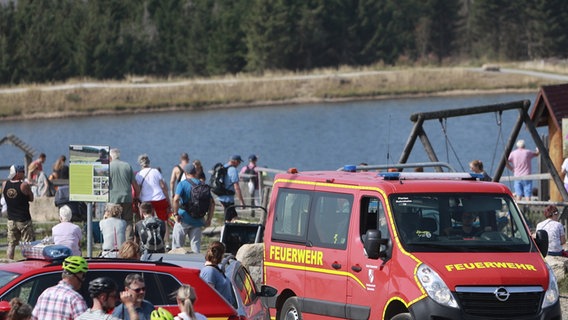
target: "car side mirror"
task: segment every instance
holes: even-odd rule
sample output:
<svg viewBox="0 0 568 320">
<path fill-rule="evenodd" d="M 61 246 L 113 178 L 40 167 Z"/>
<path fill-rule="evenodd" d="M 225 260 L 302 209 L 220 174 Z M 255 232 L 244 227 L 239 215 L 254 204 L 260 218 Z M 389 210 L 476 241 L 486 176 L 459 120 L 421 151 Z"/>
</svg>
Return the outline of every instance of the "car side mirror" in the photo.
<svg viewBox="0 0 568 320">
<path fill-rule="evenodd" d="M 257 296 L 264 297 L 272 297 L 276 295 L 278 290 L 275 288 L 271 286 L 265 285 L 261 285 L 260 290 L 257 294 Z"/>
<path fill-rule="evenodd" d="M 548 248 L 549 242 L 548 235 L 547 231 L 543 230 L 537 230 L 536 233 L 535 240 L 536 244 L 540 251 L 543 257 L 546 257 L 548 252 Z"/>
<path fill-rule="evenodd" d="M 380 248 L 382 244 L 387 244 L 387 239 L 381 239 L 381 232 L 376 229 L 368 229 L 364 236 L 364 247 L 367 257 L 371 259 L 378 259 L 385 256 L 387 252 L 380 252 Z"/>
</svg>

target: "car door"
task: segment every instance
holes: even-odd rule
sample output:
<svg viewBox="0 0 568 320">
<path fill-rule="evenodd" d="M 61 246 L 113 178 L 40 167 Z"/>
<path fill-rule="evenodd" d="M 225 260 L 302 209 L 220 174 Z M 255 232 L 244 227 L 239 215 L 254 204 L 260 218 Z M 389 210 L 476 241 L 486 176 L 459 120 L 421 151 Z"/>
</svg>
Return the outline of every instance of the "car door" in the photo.
<svg viewBox="0 0 568 320">
<path fill-rule="evenodd" d="M 348 305 L 351 313 L 357 313 L 359 317 L 368 317 L 371 312 L 371 305 L 378 310 L 383 310 L 379 307 L 385 302 L 384 296 L 388 291 L 388 279 L 390 271 L 390 264 L 380 259 L 375 260 L 367 258 L 363 245 L 366 231 L 370 229 L 375 229 L 381 231 L 381 238 L 386 239 L 390 239 L 390 232 L 387 223 L 385 207 L 382 197 L 371 194 L 363 194 L 358 202 L 358 218 L 354 224 L 353 237 L 349 242 L 349 272 L 352 274 L 349 278 L 348 291 Z M 380 318 L 382 315 L 373 314 L 370 318 Z M 385 249 L 385 245 L 380 248 Z"/>
<path fill-rule="evenodd" d="M 246 268 L 238 262 L 236 261 L 235 270 L 232 275 L 232 282 L 239 306 L 238 307 L 239 315 L 245 314 L 247 319 L 260 320 L 267 320 L 269 317 L 268 309 L 257 295 L 257 289 L 254 281 Z"/>
</svg>

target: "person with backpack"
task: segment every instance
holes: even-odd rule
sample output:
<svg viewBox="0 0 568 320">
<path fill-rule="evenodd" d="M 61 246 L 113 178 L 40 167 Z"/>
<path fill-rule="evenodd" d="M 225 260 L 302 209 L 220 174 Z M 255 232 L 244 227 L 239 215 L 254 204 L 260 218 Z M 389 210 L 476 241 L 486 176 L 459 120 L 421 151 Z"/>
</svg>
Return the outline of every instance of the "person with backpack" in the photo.
<svg viewBox="0 0 568 320">
<path fill-rule="evenodd" d="M 223 206 L 225 211 L 225 221 L 226 223 L 230 222 L 235 219 L 238 215 L 235 207 L 234 208 L 235 200 L 235 194 L 239 200 L 241 205 L 245 205 L 241 191 L 239 185 L 239 173 L 237 168 L 243 161 L 240 155 L 233 155 L 230 159 L 224 166 L 226 169 L 226 174 L 223 181 L 224 188 L 229 191 L 224 194 L 217 194 L 219 200 Z"/>
<path fill-rule="evenodd" d="M 154 216 L 152 204 L 148 202 L 142 202 L 140 205 L 140 212 L 142 215 L 143 220 L 137 222 L 135 226 L 135 234 L 136 242 L 140 244 L 141 250 L 146 253 L 165 253 L 165 248 L 164 241 L 166 230 L 165 222 L 159 219 Z"/>
<path fill-rule="evenodd" d="M 182 248 L 185 243 L 185 236 L 189 236 L 191 250 L 195 253 L 200 253 L 202 232 L 202 228 L 210 226 L 214 211 L 214 203 L 209 186 L 197 178 L 197 170 L 194 164 L 190 163 L 184 167 L 184 170 L 186 179 L 182 180 L 177 186 L 172 205 L 174 214 L 176 218 L 176 222 L 173 228 L 172 239 L 172 249 Z"/>
<path fill-rule="evenodd" d="M 245 183 L 246 181 L 251 201 L 251 205 L 258 205 L 258 198 L 259 182 L 257 168 L 256 170 L 258 157 L 254 154 L 251 154 L 248 159 L 249 163 L 240 170 L 240 176 Z"/>
</svg>

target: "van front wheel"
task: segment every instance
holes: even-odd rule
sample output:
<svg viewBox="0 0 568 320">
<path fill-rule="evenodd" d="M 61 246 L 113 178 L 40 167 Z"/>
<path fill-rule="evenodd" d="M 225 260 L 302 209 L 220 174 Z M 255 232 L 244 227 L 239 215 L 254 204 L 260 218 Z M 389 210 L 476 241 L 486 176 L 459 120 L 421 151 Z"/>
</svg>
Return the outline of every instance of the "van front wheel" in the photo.
<svg viewBox="0 0 568 320">
<path fill-rule="evenodd" d="M 295 297 L 291 297 L 286 300 L 282 307 L 278 320 L 303 320 L 299 306 L 298 299 Z"/>
<path fill-rule="evenodd" d="M 401 313 L 391 318 L 391 320 L 413 320 L 413 317 L 409 314 L 411 313 Z"/>
</svg>

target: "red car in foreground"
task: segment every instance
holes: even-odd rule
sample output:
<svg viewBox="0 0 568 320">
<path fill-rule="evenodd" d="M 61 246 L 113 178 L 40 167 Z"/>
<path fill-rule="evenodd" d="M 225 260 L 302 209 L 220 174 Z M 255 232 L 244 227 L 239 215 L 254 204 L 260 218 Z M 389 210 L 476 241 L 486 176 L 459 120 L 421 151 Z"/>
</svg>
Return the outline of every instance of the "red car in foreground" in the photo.
<svg viewBox="0 0 568 320">
<path fill-rule="evenodd" d="M 131 273 L 137 273 L 142 274 L 145 280 L 146 290 L 145 298 L 157 307 L 164 307 L 174 314 L 179 312 L 175 297 L 171 294 L 178 289 L 181 284 L 188 284 L 195 288 L 197 296 L 197 300 L 195 304 L 195 310 L 203 314 L 209 319 L 239 319 L 237 311 L 210 286 L 199 277 L 199 269 L 185 268 L 173 264 L 156 261 L 140 261 L 113 259 L 87 259 L 90 268 L 86 276 L 86 280 L 80 290 L 88 305 L 93 305 L 87 290 L 89 281 L 99 277 L 104 276 L 114 279 L 119 286 L 119 290 L 124 290 L 124 278 Z M 61 278 L 62 268 L 61 263 L 38 260 L 24 260 L 16 262 L 0 264 L 0 300 L 9 300 L 17 296 L 33 307 L 36 303 L 39 296 L 46 288 L 56 285 Z"/>
</svg>

